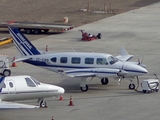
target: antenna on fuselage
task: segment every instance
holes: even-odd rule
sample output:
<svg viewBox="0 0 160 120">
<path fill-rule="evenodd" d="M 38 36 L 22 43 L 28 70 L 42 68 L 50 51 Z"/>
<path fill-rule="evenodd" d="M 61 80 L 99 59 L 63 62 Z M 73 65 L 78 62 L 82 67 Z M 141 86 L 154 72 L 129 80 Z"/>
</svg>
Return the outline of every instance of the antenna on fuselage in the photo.
<svg viewBox="0 0 160 120">
<path fill-rule="evenodd" d="M 77 52 L 72 48 L 72 50 L 75 54 Z"/>
</svg>

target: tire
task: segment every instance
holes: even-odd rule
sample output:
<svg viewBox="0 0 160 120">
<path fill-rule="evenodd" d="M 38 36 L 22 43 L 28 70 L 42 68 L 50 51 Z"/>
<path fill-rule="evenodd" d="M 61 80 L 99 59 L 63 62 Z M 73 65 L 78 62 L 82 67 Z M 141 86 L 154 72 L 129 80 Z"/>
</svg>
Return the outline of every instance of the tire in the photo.
<svg viewBox="0 0 160 120">
<path fill-rule="evenodd" d="M 132 83 L 133 84 L 129 84 L 129 89 L 134 90 L 135 89 L 135 85 Z"/>
<path fill-rule="evenodd" d="M 42 100 L 41 100 L 40 104 L 40 108 L 46 108 L 47 106 L 47 105 L 46 101 Z"/>
<path fill-rule="evenodd" d="M 109 82 L 108 78 L 102 78 L 101 81 L 102 85 L 107 85 Z"/>
<path fill-rule="evenodd" d="M 156 92 L 160 91 L 158 90 L 160 89 L 156 89 Z"/>
<path fill-rule="evenodd" d="M 88 90 L 88 85 L 85 86 L 87 87 L 80 87 L 81 91 L 83 92 L 87 92 Z"/>
<path fill-rule="evenodd" d="M 11 70 L 9 69 L 5 69 L 3 72 L 3 76 L 6 76 L 4 77 L 9 76 L 11 75 Z"/>
<path fill-rule="evenodd" d="M 38 34 L 42 32 L 41 31 L 40 29 L 34 29 L 33 32 L 34 34 Z"/>
<path fill-rule="evenodd" d="M 33 30 L 31 29 L 24 29 L 26 34 L 31 34 Z"/>
<path fill-rule="evenodd" d="M 100 39 L 101 39 L 102 35 L 101 33 L 98 33 L 97 38 Z"/>
<path fill-rule="evenodd" d="M 143 93 L 146 93 L 148 91 L 144 90 L 143 89 Z"/>
</svg>

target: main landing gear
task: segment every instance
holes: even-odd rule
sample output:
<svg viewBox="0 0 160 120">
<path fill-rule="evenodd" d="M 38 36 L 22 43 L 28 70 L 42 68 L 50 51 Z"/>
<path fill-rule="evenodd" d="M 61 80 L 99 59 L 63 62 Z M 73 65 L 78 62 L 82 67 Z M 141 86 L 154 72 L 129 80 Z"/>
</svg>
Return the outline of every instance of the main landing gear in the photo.
<svg viewBox="0 0 160 120">
<path fill-rule="evenodd" d="M 86 77 L 82 77 L 81 80 L 80 86 L 80 90 L 83 92 L 87 92 L 89 87 L 88 86 L 86 83 Z M 109 82 L 108 78 L 102 78 L 101 81 L 102 85 L 107 85 Z"/>
</svg>

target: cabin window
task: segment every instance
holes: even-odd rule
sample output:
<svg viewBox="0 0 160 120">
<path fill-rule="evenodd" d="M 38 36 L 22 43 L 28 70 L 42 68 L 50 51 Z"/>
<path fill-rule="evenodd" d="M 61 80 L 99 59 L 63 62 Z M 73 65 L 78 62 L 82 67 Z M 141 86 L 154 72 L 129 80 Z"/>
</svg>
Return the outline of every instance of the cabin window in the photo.
<svg viewBox="0 0 160 120">
<path fill-rule="evenodd" d="M 13 87 L 13 83 L 11 82 L 9 82 L 9 85 L 12 89 Z"/>
<path fill-rule="evenodd" d="M 4 82 L 3 84 L 3 88 L 6 88 L 6 84 Z"/>
<path fill-rule="evenodd" d="M 94 64 L 94 58 L 85 58 L 85 64 Z"/>
<path fill-rule="evenodd" d="M 81 60 L 81 58 L 77 57 L 72 57 L 71 62 L 73 64 L 80 64 Z"/>
<path fill-rule="evenodd" d="M 56 59 L 58 58 L 55 57 L 51 58 L 51 60 L 52 62 L 56 62 L 58 60 Z"/>
<path fill-rule="evenodd" d="M 105 58 L 97 58 L 96 61 L 97 64 L 100 65 L 108 65 L 107 59 Z"/>
<path fill-rule="evenodd" d="M 32 87 L 36 87 L 36 86 L 30 78 L 25 78 L 25 80 L 27 84 L 27 86 Z"/>
<path fill-rule="evenodd" d="M 60 60 L 61 63 L 67 63 L 67 57 L 61 57 Z"/>
</svg>

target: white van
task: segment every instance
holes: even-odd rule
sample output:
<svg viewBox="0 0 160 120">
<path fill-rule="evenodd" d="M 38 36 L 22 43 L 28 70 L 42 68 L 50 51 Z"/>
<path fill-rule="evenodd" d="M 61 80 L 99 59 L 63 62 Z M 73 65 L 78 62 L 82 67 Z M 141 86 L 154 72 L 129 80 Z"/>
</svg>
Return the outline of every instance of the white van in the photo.
<svg viewBox="0 0 160 120">
<path fill-rule="evenodd" d="M 0 55 L 0 74 L 4 76 L 10 76 L 11 75 L 11 71 L 9 67 L 9 57 L 6 55 Z"/>
</svg>

